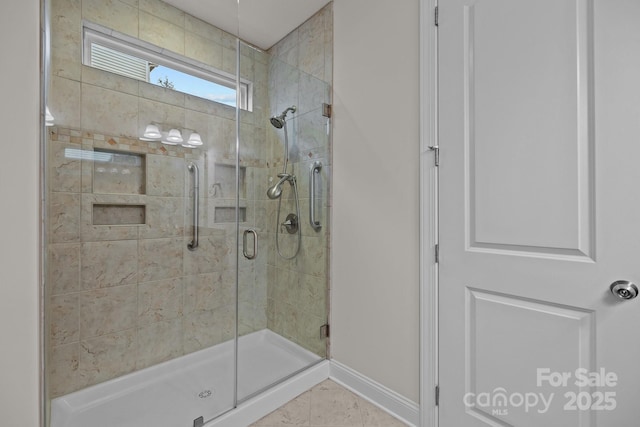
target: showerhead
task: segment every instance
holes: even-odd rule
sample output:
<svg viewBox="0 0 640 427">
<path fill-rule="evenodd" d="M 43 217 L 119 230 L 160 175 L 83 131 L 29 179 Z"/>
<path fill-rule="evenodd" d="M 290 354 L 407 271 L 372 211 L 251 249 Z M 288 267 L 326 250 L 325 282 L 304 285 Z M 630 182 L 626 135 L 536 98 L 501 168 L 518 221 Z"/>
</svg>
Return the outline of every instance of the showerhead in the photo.
<svg viewBox="0 0 640 427">
<path fill-rule="evenodd" d="M 267 196 L 271 199 L 276 199 L 280 197 L 282 193 L 282 184 L 286 181 L 290 180 L 291 179 L 291 175 L 283 173 L 284 174 L 278 174 L 278 177 L 280 177 L 280 180 L 274 185 L 270 187 L 267 191 Z"/>
<path fill-rule="evenodd" d="M 271 117 L 270 120 L 271 123 L 275 128 L 280 129 L 284 127 L 287 113 L 290 111 L 293 113 L 295 113 L 297 109 L 295 105 L 290 107 L 289 107 L 283 111 L 280 115 Z"/>
<path fill-rule="evenodd" d="M 285 120 L 279 116 L 273 116 L 275 117 L 271 117 L 270 120 L 271 124 L 276 128 L 279 129 L 283 128 L 284 124 L 285 124 Z"/>
</svg>

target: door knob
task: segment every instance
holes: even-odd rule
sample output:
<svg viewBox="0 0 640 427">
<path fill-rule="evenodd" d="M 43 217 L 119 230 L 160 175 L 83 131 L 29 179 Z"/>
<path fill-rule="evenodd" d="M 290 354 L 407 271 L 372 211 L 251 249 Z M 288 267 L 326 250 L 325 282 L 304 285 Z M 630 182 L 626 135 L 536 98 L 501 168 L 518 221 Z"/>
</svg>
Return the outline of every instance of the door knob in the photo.
<svg viewBox="0 0 640 427">
<path fill-rule="evenodd" d="M 625 280 L 618 280 L 610 285 L 610 290 L 612 294 L 622 299 L 631 299 L 635 298 L 638 294 L 638 290 L 637 286 L 633 283 Z"/>
</svg>

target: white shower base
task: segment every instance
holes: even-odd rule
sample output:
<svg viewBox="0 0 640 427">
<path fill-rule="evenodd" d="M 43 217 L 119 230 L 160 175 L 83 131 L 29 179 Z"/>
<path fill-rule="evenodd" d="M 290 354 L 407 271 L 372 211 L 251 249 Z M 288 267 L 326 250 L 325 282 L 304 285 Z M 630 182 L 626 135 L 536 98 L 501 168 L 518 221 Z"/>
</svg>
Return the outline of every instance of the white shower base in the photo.
<svg viewBox="0 0 640 427">
<path fill-rule="evenodd" d="M 191 427 L 196 418 L 203 416 L 205 422 L 224 412 L 233 408 L 234 356 L 234 340 L 221 344 L 150 367 L 52 400 L 51 407 L 51 427 Z M 282 379 L 311 365 L 322 358 L 266 329 L 241 337 L 238 341 L 238 399 L 242 400 Z"/>
</svg>

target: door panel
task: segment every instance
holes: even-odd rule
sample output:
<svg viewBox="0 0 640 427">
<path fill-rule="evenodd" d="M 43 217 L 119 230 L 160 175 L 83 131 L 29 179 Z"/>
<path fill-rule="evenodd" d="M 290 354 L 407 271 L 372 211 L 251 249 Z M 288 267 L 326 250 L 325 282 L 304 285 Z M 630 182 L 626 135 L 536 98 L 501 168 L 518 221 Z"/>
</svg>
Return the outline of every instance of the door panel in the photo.
<svg viewBox="0 0 640 427">
<path fill-rule="evenodd" d="M 640 132 L 640 25 L 640 2 L 629 0 L 538 0 L 534 1 L 480 0 L 442 0 L 439 5 L 439 46 L 440 246 L 439 310 L 440 314 L 440 426 L 633 426 L 640 376 L 635 360 L 640 353 L 639 341 L 628 338 L 640 320 L 639 300 L 622 300 L 609 293 L 609 284 L 620 278 L 640 283 L 640 223 L 637 218 L 640 146 L 636 140 Z M 603 374 L 610 374 L 608 383 L 582 384 L 585 374 Z"/>
<path fill-rule="evenodd" d="M 592 73 L 590 55 L 590 15 L 586 1 L 526 2 L 517 5 L 508 0 L 489 0 L 463 5 L 465 149 L 469 164 L 467 177 L 469 220 L 469 246 L 477 249 L 535 252 L 552 255 L 563 254 L 589 256 L 593 215 L 590 202 L 592 190 L 589 162 L 591 152 L 590 99 L 593 93 L 590 81 Z"/>
</svg>

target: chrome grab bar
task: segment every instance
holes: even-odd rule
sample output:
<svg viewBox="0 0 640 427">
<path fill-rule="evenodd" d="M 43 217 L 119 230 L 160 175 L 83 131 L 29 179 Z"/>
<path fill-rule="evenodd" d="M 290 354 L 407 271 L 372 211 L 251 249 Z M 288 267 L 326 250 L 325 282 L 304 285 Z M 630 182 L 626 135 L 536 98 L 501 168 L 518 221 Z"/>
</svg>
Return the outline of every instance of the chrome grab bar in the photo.
<svg viewBox="0 0 640 427">
<path fill-rule="evenodd" d="M 315 186 L 316 188 L 315 179 L 317 173 L 318 176 L 323 164 L 319 161 L 315 161 L 312 165 L 310 169 L 309 184 L 309 198 L 310 196 L 309 218 L 311 227 L 316 231 L 320 230 L 322 226 L 321 226 L 320 222 L 315 220 Z"/>
<path fill-rule="evenodd" d="M 243 254 L 245 258 L 251 260 L 256 258 L 258 250 L 258 236 L 257 232 L 253 229 L 246 229 L 243 234 Z M 247 238 L 248 234 L 253 234 L 254 238 L 253 249 L 253 254 L 250 255 L 247 251 Z"/>
<path fill-rule="evenodd" d="M 193 201 L 193 238 L 191 242 L 187 246 L 189 250 L 194 251 L 198 247 L 199 220 L 199 170 L 197 165 L 193 162 L 188 164 L 187 168 L 189 172 L 193 173 L 193 177 L 194 183 L 193 188 L 194 192 Z"/>
</svg>

